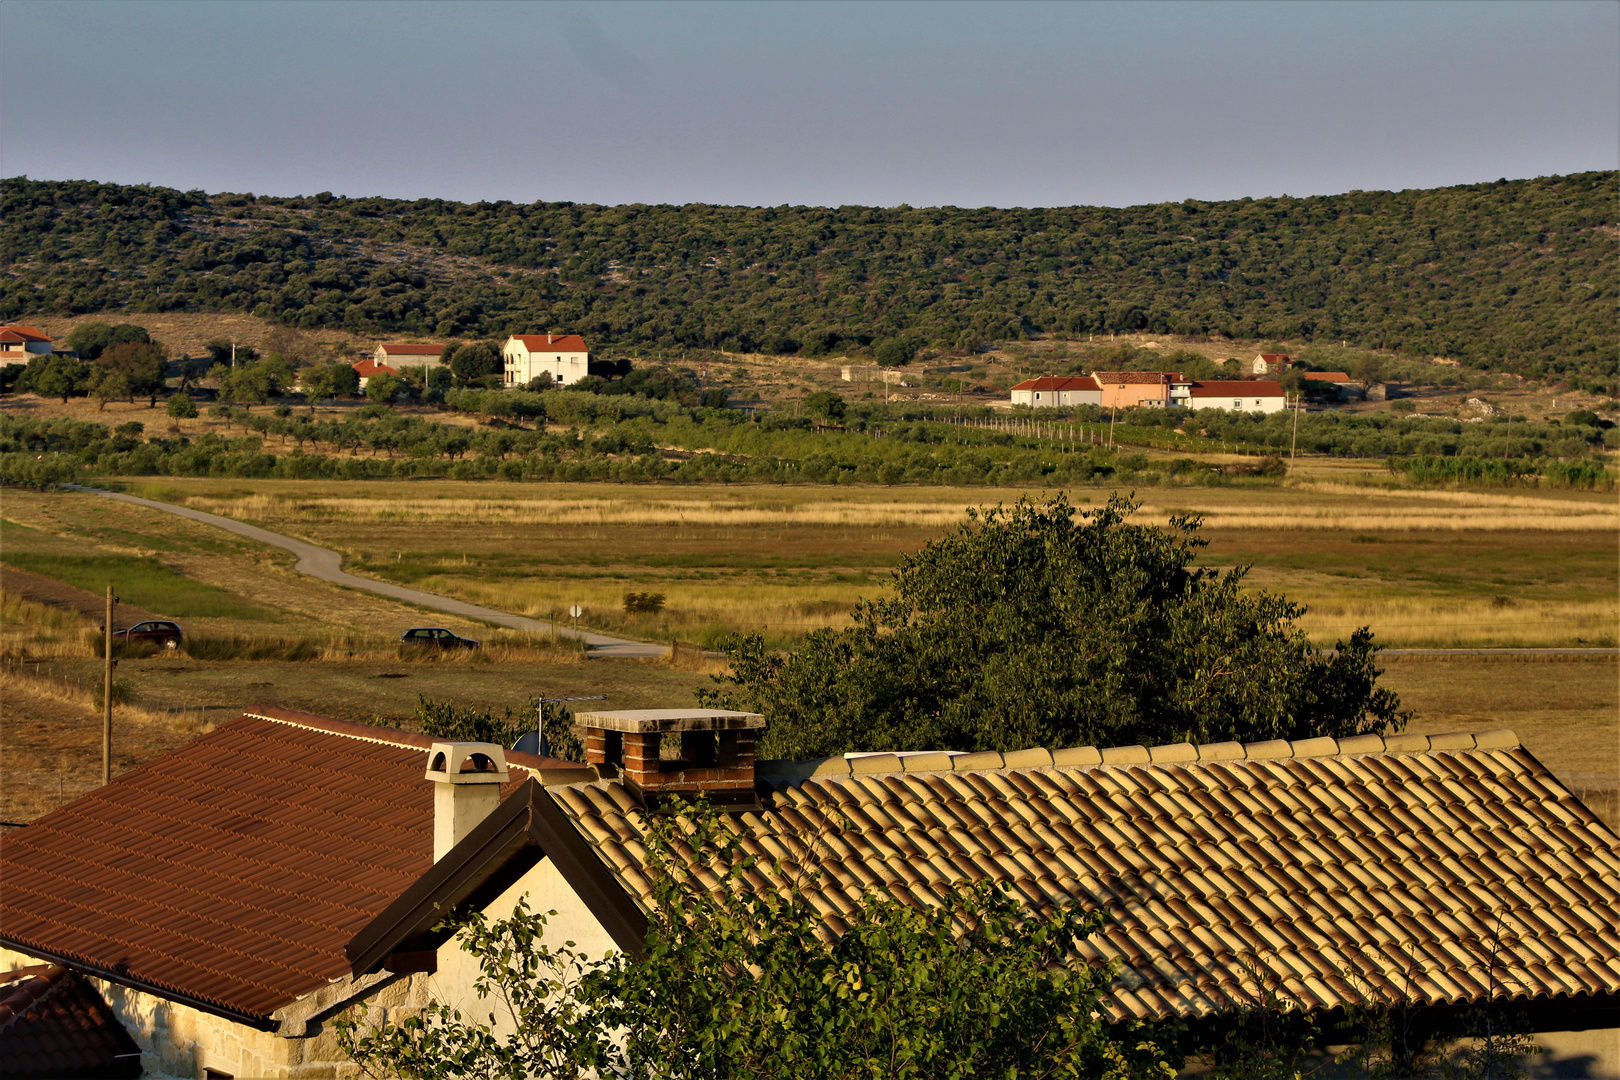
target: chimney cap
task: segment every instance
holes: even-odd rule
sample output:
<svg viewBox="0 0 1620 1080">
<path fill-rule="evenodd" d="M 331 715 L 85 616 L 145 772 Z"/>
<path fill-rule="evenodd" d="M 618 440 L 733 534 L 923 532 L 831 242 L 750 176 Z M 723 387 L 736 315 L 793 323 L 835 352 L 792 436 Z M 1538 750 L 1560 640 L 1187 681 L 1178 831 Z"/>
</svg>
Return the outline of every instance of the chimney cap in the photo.
<svg viewBox="0 0 1620 1080">
<path fill-rule="evenodd" d="M 470 784 L 505 783 L 508 779 L 508 771 L 503 748 L 497 744 L 473 742 L 434 742 L 428 753 L 428 765 L 425 778 L 439 783 Z"/>
<path fill-rule="evenodd" d="M 725 710 L 683 709 L 644 709 L 606 712 L 576 713 L 573 719 L 575 729 L 596 729 L 629 733 L 653 733 L 758 729 L 766 726 L 762 714 Z"/>
</svg>

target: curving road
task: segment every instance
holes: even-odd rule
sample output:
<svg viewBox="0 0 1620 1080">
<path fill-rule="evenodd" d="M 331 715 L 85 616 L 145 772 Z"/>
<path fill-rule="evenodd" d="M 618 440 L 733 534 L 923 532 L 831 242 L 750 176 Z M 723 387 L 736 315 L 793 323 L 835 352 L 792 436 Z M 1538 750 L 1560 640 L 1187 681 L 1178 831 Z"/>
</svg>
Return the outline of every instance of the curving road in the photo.
<svg viewBox="0 0 1620 1080">
<path fill-rule="evenodd" d="M 342 556 L 337 552 L 223 516 L 135 496 L 73 484 L 63 484 L 66 489 L 106 497 L 181 516 L 213 526 L 254 541 L 286 550 L 297 558 L 296 570 L 324 582 L 367 591 L 427 608 L 530 633 L 553 633 L 553 623 L 529 618 L 406 587 L 350 574 L 341 569 Z M 583 639 L 592 658 L 655 658 L 667 655 L 668 646 L 629 640 L 557 626 L 555 632 L 564 637 Z"/>
</svg>

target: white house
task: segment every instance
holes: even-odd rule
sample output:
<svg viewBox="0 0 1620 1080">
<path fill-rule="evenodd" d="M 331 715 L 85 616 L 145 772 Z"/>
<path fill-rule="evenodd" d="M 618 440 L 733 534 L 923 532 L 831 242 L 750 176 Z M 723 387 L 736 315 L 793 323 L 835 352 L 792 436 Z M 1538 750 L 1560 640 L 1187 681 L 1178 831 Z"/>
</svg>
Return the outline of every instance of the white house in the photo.
<svg viewBox="0 0 1620 1080">
<path fill-rule="evenodd" d="M 364 393 L 371 377 L 378 374 L 397 375 L 398 371 L 394 368 L 372 359 L 365 359 L 350 365 L 359 375 L 358 389 Z"/>
<path fill-rule="evenodd" d="M 380 343 L 375 350 L 374 357 L 376 363 L 396 370 L 407 367 L 431 368 L 441 366 L 444 349 L 443 345 L 408 343 Z"/>
<path fill-rule="evenodd" d="M 1279 374 L 1292 363 L 1290 355 L 1284 354 L 1269 354 L 1263 353 L 1257 355 L 1251 365 L 1251 371 L 1253 375 L 1259 376 Z"/>
<path fill-rule="evenodd" d="M 1193 409 L 1214 408 L 1229 411 L 1271 413 L 1282 411 L 1287 405 L 1287 397 L 1278 383 L 1272 380 L 1191 380 L 1186 406 Z"/>
<path fill-rule="evenodd" d="M 152 1078 L 349 1076 L 329 1021 L 359 1002 L 398 1022 L 435 1000 L 469 1011 L 500 1008 L 473 995 L 474 966 L 445 927 L 446 915 L 477 907 L 500 919 L 525 895 L 531 911 L 554 911 L 548 932 L 594 958 L 613 950 L 641 958 L 653 905 L 646 818 L 673 796 L 705 792 L 750 847 L 833 868 L 807 879 L 765 857 L 749 879 L 768 890 L 807 880 L 830 941 L 869 891 L 911 903 L 938 904 L 949 881 L 990 879 L 1037 913 L 1069 900 L 1098 905 L 1110 927 L 1075 947 L 1078 960 L 1120 965 L 1098 1004 L 1114 1022 L 1212 1018 L 1276 1003 L 1305 1012 L 1374 1003 L 1445 1017 L 1462 1007 L 1512 1002 L 1552 1065 L 1583 1065 L 1587 1076 L 1615 1076 L 1620 1060 L 1613 1001 L 1620 990 L 1620 942 L 1610 930 L 1620 890 L 1615 834 L 1507 731 L 1288 741 L 914 754 L 755 763 L 759 714 L 689 709 L 576 714 L 587 762 L 578 764 L 275 709 L 258 709 L 9 833 L 0 849 L 0 972 L 54 964 L 76 972 L 125 1029 Z M 665 735 L 680 734 L 682 760 L 661 757 Z M 0 1061 L 13 1048 L 0 1024 Z"/>
<path fill-rule="evenodd" d="M 1102 387 L 1094 376 L 1053 377 L 1047 376 L 1022 381 L 1011 388 L 1010 394 L 1013 405 L 1023 405 L 1033 408 L 1049 408 L 1082 405 L 1101 405 Z"/>
<path fill-rule="evenodd" d="M 35 328 L 28 326 L 10 325 L 0 327 L 0 363 L 25 363 L 36 356 L 52 354 L 52 338 Z"/>
<path fill-rule="evenodd" d="M 514 335 L 508 338 L 502 349 L 505 371 L 505 384 L 510 387 L 522 387 L 543 373 L 550 373 L 557 384 L 565 386 L 578 382 L 588 374 L 588 348 L 582 337 L 576 334 L 562 335 L 545 334 L 541 335 Z"/>
</svg>

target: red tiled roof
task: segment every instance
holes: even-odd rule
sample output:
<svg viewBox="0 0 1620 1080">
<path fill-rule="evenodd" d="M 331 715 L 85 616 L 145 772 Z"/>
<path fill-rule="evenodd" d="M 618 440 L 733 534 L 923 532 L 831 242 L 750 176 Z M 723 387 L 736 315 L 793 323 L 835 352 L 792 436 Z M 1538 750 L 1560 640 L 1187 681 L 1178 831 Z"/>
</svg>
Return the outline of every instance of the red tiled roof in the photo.
<svg viewBox="0 0 1620 1080">
<path fill-rule="evenodd" d="M 373 359 L 369 358 L 350 365 L 364 379 L 380 373 L 385 374 L 398 374 L 397 370 L 387 365 L 379 364 Z"/>
<path fill-rule="evenodd" d="M 1165 384 L 1171 381 L 1171 374 L 1163 372 L 1118 371 L 1098 371 L 1093 373 L 1093 377 L 1100 383 L 1127 384 Z"/>
<path fill-rule="evenodd" d="M 346 942 L 432 865 L 433 784 L 424 778 L 429 737 L 269 708 L 243 716 L 8 835 L 0 852 L 0 943 L 100 975 L 191 999 L 230 1015 L 259 1019 L 349 972 Z M 510 782 L 503 796 L 540 768 L 562 764 L 526 754 L 509 753 Z"/>
<path fill-rule="evenodd" d="M 16 334 L 20 339 L 25 340 L 48 342 L 52 341 L 51 337 L 34 327 L 17 325 L 0 326 L 0 334 Z"/>
<path fill-rule="evenodd" d="M 83 978 L 61 965 L 35 965 L 0 974 L 0 1076 L 21 1078 L 83 1076 L 108 1077 L 134 1077 L 142 1073 L 139 1048 L 99 995 Z"/>
<path fill-rule="evenodd" d="M 513 335 L 514 339 L 520 342 L 529 352 L 544 352 L 581 353 L 588 352 L 588 348 L 583 338 L 575 333 L 566 335 Z"/>
<path fill-rule="evenodd" d="M 1190 397 L 1283 397 L 1284 394 L 1279 384 L 1273 380 L 1194 380 L 1190 387 Z"/>
<path fill-rule="evenodd" d="M 1347 373 L 1337 372 L 1306 371 L 1302 373 L 1304 380 L 1332 382 L 1336 383 L 1347 383 L 1351 381 Z"/>
<path fill-rule="evenodd" d="M 1059 377 L 1047 376 L 1022 381 L 1011 388 L 1015 390 L 1047 390 L 1070 391 L 1099 390 L 1100 386 L 1092 376 L 1077 376 Z"/>
<path fill-rule="evenodd" d="M 1258 358 L 1270 364 L 1279 362 L 1284 363 L 1288 362 L 1290 358 L 1288 354 L 1279 354 L 1261 353 Z"/>
<path fill-rule="evenodd" d="M 386 354 L 415 356 L 420 355 L 441 355 L 444 349 L 443 345 L 427 344 L 383 343 L 380 347 Z"/>
</svg>

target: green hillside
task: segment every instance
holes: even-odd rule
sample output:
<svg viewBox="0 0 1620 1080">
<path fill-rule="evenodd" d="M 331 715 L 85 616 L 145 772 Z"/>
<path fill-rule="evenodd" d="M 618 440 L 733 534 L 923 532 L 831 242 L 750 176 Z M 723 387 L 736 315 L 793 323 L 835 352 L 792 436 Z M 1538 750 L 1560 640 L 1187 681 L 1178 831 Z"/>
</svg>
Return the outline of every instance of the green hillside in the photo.
<svg viewBox="0 0 1620 1080">
<path fill-rule="evenodd" d="M 1477 367 L 1564 378 L 1592 389 L 1616 391 L 1617 174 L 1598 173 L 1427 190 L 1112 208 L 1009 209 L 603 206 L 220 195 L 86 182 L 0 181 L 0 314 L 241 309 L 302 326 L 445 336 L 536 330 L 580 330 L 600 346 L 679 346 L 824 355 L 889 338 L 958 349 L 1039 332 L 1127 331 L 1335 341 L 1453 357 Z"/>
</svg>

